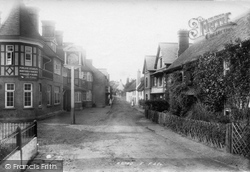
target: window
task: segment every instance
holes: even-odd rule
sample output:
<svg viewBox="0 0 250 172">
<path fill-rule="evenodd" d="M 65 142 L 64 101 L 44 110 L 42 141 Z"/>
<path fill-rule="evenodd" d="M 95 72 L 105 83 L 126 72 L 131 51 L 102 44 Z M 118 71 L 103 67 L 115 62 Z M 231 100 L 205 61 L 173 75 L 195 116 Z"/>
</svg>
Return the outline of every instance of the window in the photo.
<svg viewBox="0 0 250 172">
<path fill-rule="evenodd" d="M 60 104 L 60 87 L 54 87 L 54 97 L 55 95 L 54 100 L 55 105 L 56 104 Z"/>
<path fill-rule="evenodd" d="M 153 86 L 157 86 L 157 77 L 154 77 L 154 81 Z"/>
<path fill-rule="evenodd" d="M 85 92 L 83 92 L 82 95 L 82 100 L 85 101 L 88 99 L 85 97 L 87 97 L 87 93 Z"/>
<path fill-rule="evenodd" d="M 32 84 L 28 83 L 25 83 L 24 86 L 24 107 L 27 108 L 33 107 L 33 96 L 32 92 L 33 92 Z"/>
<path fill-rule="evenodd" d="M 146 100 L 148 100 L 148 94 L 146 94 Z"/>
<path fill-rule="evenodd" d="M 77 103 L 81 102 L 82 98 L 81 97 L 81 92 L 75 92 L 75 102 Z"/>
<path fill-rule="evenodd" d="M 79 68 L 79 77 L 80 79 L 84 79 L 84 72 L 81 71 L 81 68 Z"/>
<path fill-rule="evenodd" d="M 39 83 L 39 101 L 38 106 L 41 107 L 42 105 L 42 85 L 43 84 Z"/>
<path fill-rule="evenodd" d="M 59 74 L 57 75 L 61 75 L 61 65 L 60 61 L 56 60 L 54 60 L 54 73 Z"/>
<path fill-rule="evenodd" d="M 32 66 L 32 47 L 25 46 L 25 66 Z"/>
<path fill-rule="evenodd" d="M 52 87 L 53 86 L 49 85 L 47 87 L 47 104 L 48 106 L 52 105 L 51 102 L 52 102 L 52 98 L 51 93 L 52 95 L 51 90 L 52 92 Z"/>
<path fill-rule="evenodd" d="M 42 56 L 41 51 L 42 50 L 38 49 L 38 67 L 41 68 L 42 68 Z"/>
<path fill-rule="evenodd" d="M 148 78 L 146 78 L 146 83 L 145 84 L 147 88 L 148 86 Z"/>
<path fill-rule="evenodd" d="M 162 81 L 163 83 L 162 78 L 162 77 L 159 77 L 159 86 L 162 86 Z"/>
<path fill-rule="evenodd" d="M 87 80 L 87 72 L 83 72 L 83 80 Z"/>
<path fill-rule="evenodd" d="M 160 68 L 162 68 L 162 58 L 160 58 Z"/>
<path fill-rule="evenodd" d="M 92 101 L 92 92 L 90 91 L 88 91 L 86 97 L 87 102 L 88 101 Z"/>
<path fill-rule="evenodd" d="M 5 86 L 5 108 L 14 108 L 14 98 L 15 84 L 11 83 L 6 83 Z"/>
<path fill-rule="evenodd" d="M 14 46 L 12 45 L 7 45 L 6 48 L 6 65 L 12 65 L 13 63 L 13 56 Z"/>
<path fill-rule="evenodd" d="M 87 72 L 87 81 L 92 82 L 93 81 L 92 74 L 89 72 Z"/>
<path fill-rule="evenodd" d="M 223 75 L 227 75 L 225 74 L 229 71 L 230 67 L 229 69 L 230 62 L 225 60 L 223 62 L 223 67 L 224 71 L 223 69 Z"/>
</svg>

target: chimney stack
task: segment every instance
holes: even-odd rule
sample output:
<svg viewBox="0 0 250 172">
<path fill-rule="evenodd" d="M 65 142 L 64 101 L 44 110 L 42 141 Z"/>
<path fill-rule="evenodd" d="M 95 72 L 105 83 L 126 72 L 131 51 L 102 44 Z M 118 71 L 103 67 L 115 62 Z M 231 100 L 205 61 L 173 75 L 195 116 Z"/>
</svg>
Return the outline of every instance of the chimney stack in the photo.
<svg viewBox="0 0 250 172">
<path fill-rule="evenodd" d="M 55 37 L 55 21 L 49 20 L 43 20 L 42 23 L 42 36 L 45 37 Z"/>
<path fill-rule="evenodd" d="M 32 23 L 36 31 L 39 32 L 39 9 L 35 7 L 27 7 L 28 12 L 31 19 L 31 23 Z"/>
<path fill-rule="evenodd" d="M 58 46 L 62 46 L 63 44 L 63 32 L 61 31 L 56 31 L 55 33 L 56 41 Z"/>
<path fill-rule="evenodd" d="M 179 30 L 178 32 L 179 42 L 178 47 L 179 45 L 178 54 L 178 58 L 189 46 L 189 31 L 187 30 Z"/>
<path fill-rule="evenodd" d="M 0 26 L 1 28 L 2 18 L 2 12 L 0 10 Z"/>
<path fill-rule="evenodd" d="M 141 73 L 139 69 L 137 72 L 137 74 L 136 87 L 140 84 L 141 78 Z"/>
</svg>

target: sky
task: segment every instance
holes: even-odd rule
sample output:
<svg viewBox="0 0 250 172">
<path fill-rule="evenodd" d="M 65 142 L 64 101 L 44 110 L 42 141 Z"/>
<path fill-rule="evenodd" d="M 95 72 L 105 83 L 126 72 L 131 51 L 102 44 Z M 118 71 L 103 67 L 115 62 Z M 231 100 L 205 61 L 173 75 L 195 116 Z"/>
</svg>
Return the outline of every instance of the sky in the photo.
<svg viewBox="0 0 250 172">
<path fill-rule="evenodd" d="M 60 30 L 64 32 L 64 41 L 74 43 L 83 47 L 86 52 L 86 59 L 93 59 L 93 65 L 97 68 L 106 68 L 110 76 L 110 80 L 125 82 L 127 78 L 135 78 L 138 70 L 143 71 L 144 59 L 145 55 L 156 55 L 159 42 L 178 42 L 177 31 L 181 29 L 190 29 L 187 22 L 192 18 L 196 18 L 200 16 L 206 19 L 224 13 L 231 12 L 230 19 L 232 20 L 250 9 L 250 1 L 179 1 L 157 0 L 24 0 L 25 4 L 29 6 L 34 6 L 39 8 L 40 20 L 54 20 L 56 23 L 56 30 Z M 2 12 L 2 18 L 4 18 L 9 5 L 10 0 L 0 0 L 0 9 Z"/>
</svg>

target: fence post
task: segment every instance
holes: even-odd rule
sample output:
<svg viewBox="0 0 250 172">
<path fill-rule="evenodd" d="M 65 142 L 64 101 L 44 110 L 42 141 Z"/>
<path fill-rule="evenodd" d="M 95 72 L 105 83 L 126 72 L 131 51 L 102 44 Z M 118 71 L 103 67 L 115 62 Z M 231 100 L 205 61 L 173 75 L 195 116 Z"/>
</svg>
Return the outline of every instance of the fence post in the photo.
<svg viewBox="0 0 250 172">
<path fill-rule="evenodd" d="M 227 125 L 226 123 L 226 152 L 231 153 L 232 153 L 232 123 L 228 123 Z"/>
<path fill-rule="evenodd" d="M 37 137 L 37 122 L 38 121 L 34 120 L 34 137 Z"/>
<path fill-rule="evenodd" d="M 21 151 L 20 152 L 20 156 L 21 162 L 20 164 L 22 165 L 22 141 L 21 132 L 21 128 L 18 126 L 16 130 L 17 133 L 16 138 L 16 142 L 17 150 Z"/>
</svg>

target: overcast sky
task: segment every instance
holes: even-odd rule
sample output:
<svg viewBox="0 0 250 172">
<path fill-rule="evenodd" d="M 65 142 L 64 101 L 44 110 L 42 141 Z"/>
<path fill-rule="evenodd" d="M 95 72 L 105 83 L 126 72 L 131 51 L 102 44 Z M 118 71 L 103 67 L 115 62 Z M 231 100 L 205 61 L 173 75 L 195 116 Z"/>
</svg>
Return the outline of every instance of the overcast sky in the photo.
<svg viewBox="0 0 250 172">
<path fill-rule="evenodd" d="M 64 41 L 68 42 L 72 42 L 82 46 L 86 51 L 88 59 L 93 59 L 93 65 L 98 68 L 106 68 L 110 74 L 111 80 L 121 80 L 125 82 L 127 77 L 136 78 L 136 73 L 138 69 L 142 71 L 144 59 L 145 55 L 156 55 L 158 42 L 177 42 L 177 31 L 180 29 L 189 29 L 188 22 L 191 18 L 195 18 L 200 16 L 206 19 L 222 13 L 232 12 L 230 18 L 232 19 L 247 11 L 250 7 L 249 1 L 177 1 L 155 0 L 25 0 L 26 5 L 35 6 L 40 9 L 40 20 L 56 20 L 56 29 L 64 31 Z M 3 13 L 7 7 L 9 0 L 0 0 Z"/>
</svg>

